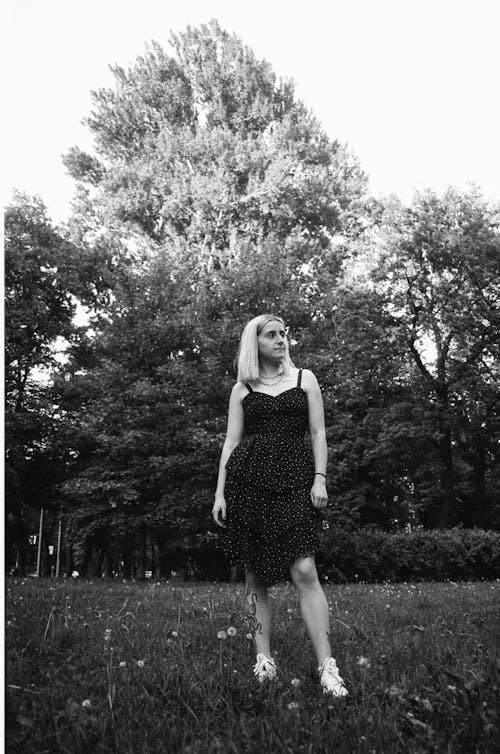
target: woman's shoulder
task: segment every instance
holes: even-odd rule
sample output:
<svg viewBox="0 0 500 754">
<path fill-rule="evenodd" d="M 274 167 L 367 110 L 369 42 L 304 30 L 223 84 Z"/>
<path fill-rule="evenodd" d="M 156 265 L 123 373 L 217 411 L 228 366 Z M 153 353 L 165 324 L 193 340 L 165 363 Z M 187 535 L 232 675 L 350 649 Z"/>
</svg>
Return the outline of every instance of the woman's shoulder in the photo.
<svg viewBox="0 0 500 754">
<path fill-rule="evenodd" d="M 316 387 L 318 384 L 317 380 L 312 370 L 305 368 L 300 368 L 301 376 L 301 384 L 304 389 L 306 389 L 309 387 Z"/>
<path fill-rule="evenodd" d="M 249 391 L 248 385 L 244 382 L 238 381 L 233 386 L 231 394 L 234 397 L 242 399 Z"/>
<path fill-rule="evenodd" d="M 302 378 L 307 380 L 312 379 L 316 379 L 314 373 L 310 369 L 300 367 L 302 368 L 297 368 L 296 367 L 295 372 L 297 375 L 300 370 Z"/>
</svg>

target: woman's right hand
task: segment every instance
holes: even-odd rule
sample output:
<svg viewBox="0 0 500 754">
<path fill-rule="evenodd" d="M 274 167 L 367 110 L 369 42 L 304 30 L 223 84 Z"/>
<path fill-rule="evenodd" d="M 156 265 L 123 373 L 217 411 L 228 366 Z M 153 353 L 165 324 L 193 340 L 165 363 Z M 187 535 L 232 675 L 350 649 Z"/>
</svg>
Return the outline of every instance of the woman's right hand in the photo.
<svg viewBox="0 0 500 754">
<path fill-rule="evenodd" d="M 213 518 L 216 524 L 222 527 L 226 527 L 225 518 L 226 520 L 226 502 L 224 497 L 220 496 L 216 496 L 213 507 L 212 512 Z"/>
</svg>

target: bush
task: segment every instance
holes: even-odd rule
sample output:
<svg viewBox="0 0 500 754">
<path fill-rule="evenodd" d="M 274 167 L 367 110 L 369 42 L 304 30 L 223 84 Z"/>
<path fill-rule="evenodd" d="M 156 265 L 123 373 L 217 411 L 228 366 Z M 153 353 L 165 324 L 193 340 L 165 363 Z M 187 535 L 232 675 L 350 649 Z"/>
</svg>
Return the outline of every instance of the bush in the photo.
<svg viewBox="0 0 500 754">
<path fill-rule="evenodd" d="M 395 581 L 456 581 L 500 578 L 500 532 L 476 529 L 420 530 L 409 532 L 389 533 L 372 525 L 361 528 L 331 526 L 323 535 L 322 547 L 317 559 L 318 572 L 321 579 L 336 583 L 363 581 L 370 582 Z M 231 576 L 231 569 L 219 545 L 217 535 L 209 533 L 201 536 L 191 537 L 168 543 L 164 552 L 170 566 L 182 572 L 184 577 L 197 580 L 228 581 Z"/>
<path fill-rule="evenodd" d="M 393 534 L 371 526 L 359 529 L 343 528 L 330 528 L 323 538 L 322 556 L 317 560 L 320 576 L 334 582 L 368 581 L 372 582 L 389 581 L 429 581 L 495 579 L 500 577 L 500 532 L 476 529 L 420 530 Z"/>
</svg>

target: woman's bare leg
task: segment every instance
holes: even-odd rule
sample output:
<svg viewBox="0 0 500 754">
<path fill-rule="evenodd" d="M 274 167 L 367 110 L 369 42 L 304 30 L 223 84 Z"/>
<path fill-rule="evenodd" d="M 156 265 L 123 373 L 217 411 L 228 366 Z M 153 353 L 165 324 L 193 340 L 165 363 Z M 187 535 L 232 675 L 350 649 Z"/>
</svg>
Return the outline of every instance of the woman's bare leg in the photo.
<svg viewBox="0 0 500 754">
<path fill-rule="evenodd" d="M 249 630 L 254 639 L 256 653 L 262 653 L 271 658 L 270 649 L 271 615 L 271 607 L 267 592 L 267 588 L 252 572 L 245 571 L 246 584 L 247 619 L 249 626 Z"/>
<path fill-rule="evenodd" d="M 327 600 L 318 579 L 314 557 L 304 557 L 296 560 L 290 568 L 291 577 L 298 591 L 301 613 L 313 645 L 319 666 L 321 666 L 325 659 L 331 656 L 329 614 Z"/>
</svg>

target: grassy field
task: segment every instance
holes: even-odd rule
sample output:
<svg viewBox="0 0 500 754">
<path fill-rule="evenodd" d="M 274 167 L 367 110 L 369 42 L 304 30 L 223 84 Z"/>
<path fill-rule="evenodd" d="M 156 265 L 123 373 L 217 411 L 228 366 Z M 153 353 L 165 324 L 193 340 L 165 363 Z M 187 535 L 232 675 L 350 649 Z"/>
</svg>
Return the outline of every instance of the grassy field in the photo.
<svg viewBox="0 0 500 754">
<path fill-rule="evenodd" d="M 131 753 L 292 752 L 384 752 L 465 752 L 500 752 L 500 583 L 346 585 L 325 587 L 330 608 L 334 653 L 351 694 L 347 700 L 336 700 L 320 693 L 312 650 L 299 614 L 296 593 L 291 584 L 273 587 L 275 656 L 279 669 L 279 681 L 260 688 L 252 675 L 254 655 L 244 618 L 244 587 L 240 585 L 114 582 L 8 578 L 5 593 L 7 698 L 6 751 L 41 754 L 110 752 Z"/>
</svg>

